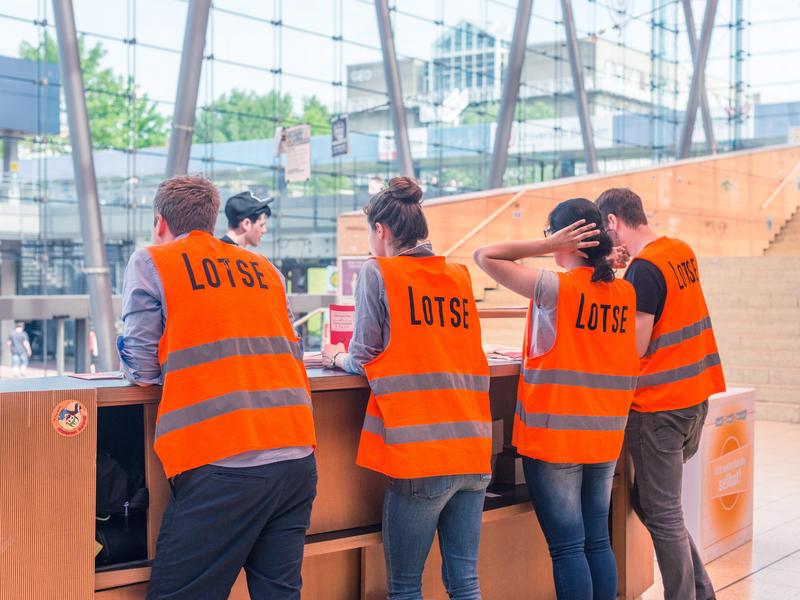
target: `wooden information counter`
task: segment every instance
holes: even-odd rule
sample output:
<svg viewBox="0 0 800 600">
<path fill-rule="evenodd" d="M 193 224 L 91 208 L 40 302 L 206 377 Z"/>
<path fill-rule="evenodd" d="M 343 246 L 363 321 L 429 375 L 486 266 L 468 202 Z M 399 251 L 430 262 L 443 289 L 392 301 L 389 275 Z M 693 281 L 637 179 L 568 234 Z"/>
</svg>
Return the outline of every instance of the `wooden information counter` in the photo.
<svg viewBox="0 0 800 600">
<path fill-rule="evenodd" d="M 158 530 L 170 490 L 152 446 L 160 387 L 139 388 L 120 381 L 89 382 L 67 377 L 0 382 L 0 600 L 144 600 Z M 365 378 L 337 372 L 310 370 L 317 438 L 318 488 L 305 549 L 303 598 L 309 600 L 348 600 L 385 598 L 385 574 L 381 544 L 380 523 L 385 478 L 355 465 L 358 440 L 369 392 Z M 483 597 L 488 600 L 547 599 L 555 597 L 548 551 L 523 485 L 490 486 L 495 495 L 485 502 L 479 564 Z M 146 555 L 133 562 L 95 568 L 95 504 L 97 455 L 125 439 L 133 440 L 134 449 L 125 452 L 139 457 L 149 495 L 149 509 L 142 527 L 146 532 Z M 628 480 L 621 459 L 614 482 L 611 517 L 612 542 L 619 569 L 619 592 L 621 598 L 634 599 L 650 586 L 653 579 L 653 556 L 648 536 L 631 511 L 628 500 Z M 492 363 L 491 399 L 493 419 L 502 419 L 505 442 L 510 442 L 519 364 Z M 78 401 L 86 407 L 88 424 L 76 436 L 57 431 L 57 406 L 66 401 Z M 424 574 L 425 598 L 446 598 L 440 579 L 440 559 L 436 541 Z M 230 598 L 246 600 L 248 596 L 243 578 L 238 579 Z"/>
</svg>

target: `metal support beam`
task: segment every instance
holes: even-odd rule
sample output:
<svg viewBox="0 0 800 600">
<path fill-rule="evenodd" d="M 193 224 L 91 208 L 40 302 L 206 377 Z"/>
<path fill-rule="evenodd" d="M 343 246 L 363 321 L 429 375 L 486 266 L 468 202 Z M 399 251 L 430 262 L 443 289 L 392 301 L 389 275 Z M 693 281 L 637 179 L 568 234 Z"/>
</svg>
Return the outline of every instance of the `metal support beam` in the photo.
<svg viewBox="0 0 800 600">
<path fill-rule="evenodd" d="M 91 135 L 85 99 L 84 88 L 73 9 L 71 0 L 53 0 L 64 96 L 66 104 L 84 251 L 84 271 L 87 278 L 93 323 L 97 334 L 99 353 L 98 357 L 101 370 L 112 370 L 118 368 L 119 361 L 116 349 L 116 331 L 112 300 L 112 293 L 107 262 L 92 151 Z"/>
<path fill-rule="evenodd" d="M 517 8 L 508 62 L 504 73 L 503 88 L 499 111 L 491 163 L 486 186 L 490 189 L 502 187 L 503 178 L 507 163 L 508 151 L 513 121 L 518 95 L 522 69 L 524 64 L 526 45 L 532 9 L 532 0 L 519 0 Z"/>
<path fill-rule="evenodd" d="M 585 159 L 588 173 L 593 173 L 597 171 L 597 159 L 593 136 L 593 132 L 589 113 L 588 100 L 585 89 L 581 54 L 577 38 L 571 0 L 561 0 L 562 9 L 566 38 L 566 43 L 568 51 L 573 82 L 576 107 L 579 119 L 583 141 Z"/>
<path fill-rule="evenodd" d="M 735 57 L 735 68 L 734 99 L 733 148 L 738 150 L 741 146 L 742 130 L 743 91 L 744 89 L 743 72 L 743 65 L 745 52 L 743 44 L 744 15 L 743 10 L 743 0 L 735 0 L 735 13 L 736 31 L 734 39 Z"/>
<path fill-rule="evenodd" d="M 195 121 L 197 101 L 211 0 L 190 0 L 187 10 L 186 23 L 174 112 L 167 158 L 166 177 L 187 173 Z"/>
<path fill-rule="evenodd" d="M 710 153 L 716 153 L 716 141 L 713 126 L 713 122 L 710 111 L 705 83 L 704 79 L 700 93 L 700 106 L 704 131 L 708 147 Z M 695 61 L 697 54 L 697 45 L 696 30 L 691 0 L 682 0 L 686 23 L 688 37 L 692 60 Z"/>
<path fill-rule="evenodd" d="M 389 103 L 393 124 L 395 142 L 400 169 L 403 175 L 414 178 L 414 170 L 410 147 L 405 109 L 393 35 L 389 13 L 388 0 L 375 0 L 376 13 L 383 56 L 383 63 Z"/>
<path fill-rule="evenodd" d="M 707 0 L 699 44 L 694 61 L 694 68 L 687 106 L 676 150 L 676 158 L 680 159 L 687 158 L 691 149 L 692 137 L 702 90 L 704 86 L 704 74 L 710 47 L 711 38 L 713 31 L 713 23 L 715 18 L 718 0 Z"/>
</svg>

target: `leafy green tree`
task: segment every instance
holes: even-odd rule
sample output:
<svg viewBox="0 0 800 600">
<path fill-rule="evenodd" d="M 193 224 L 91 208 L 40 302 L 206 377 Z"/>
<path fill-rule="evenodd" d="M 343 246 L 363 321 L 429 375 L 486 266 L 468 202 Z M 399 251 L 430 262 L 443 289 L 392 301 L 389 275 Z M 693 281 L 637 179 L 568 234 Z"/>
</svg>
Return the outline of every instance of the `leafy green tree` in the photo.
<svg viewBox="0 0 800 600">
<path fill-rule="evenodd" d="M 470 105 L 461 115 L 461 123 L 466 125 L 475 124 L 497 122 L 499 114 L 500 102 L 495 101 L 481 104 Z M 542 101 L 522 100 L 518 100 L 515 111 L 515 120 L 531 120 L 548 118 L 552 118 L 554 114 L 553 108 Z"/>
<path fill-rule="evenodd" d="M 167 133 L 167 119 L 157 109 L 156 103 L 150 100 L 146 94 L 139 94 L 132 78 L 115 74 L 111 68 L 102 68 L 101 63 L 107 52 L 100 42 L 88 49 L 84 37 L 80 36 L 78 41 L 81 64 L 86 92 L 86 102 L 93 142 L 96 147 L 106 147 L 122 149 L 165 145 Z M 20 45 L 19 54 L 21 58 L 59 63 L 57 43 L 47 31 L 41 45 L 33 45 L 25 41 Z"/>
<path fill-rule="evenodd" d="M 318 99 L 316 95 L 312 96 L 304 99 L 303 106 L 303 113 L 300 119 L 302 123 L 311 125 L 312 135 L 330 134 L 331 130 L 331 114 L 327 107 Z"/>
<path fill-rule="evenodd" d="M 253 139 L 267 139 L 273 137 L 277 127 L 304 124 L 311 125 L 313 136 L 330 133 L 331 114 L 327 107 L 315 95 L 303 99 L 302 114 L 296 115 L 293 111 L 293 100 L 290 94 L 284 94 L 274 91 L 264 94 L 248 91 L 235 89 L 223 94 L 210 106 L 206 108 L 198 116 L 195 138 L 195 142 L 222 142 Z"/>
<path fill-rule="evenodd" d="M 271 91 L 265 95 L 250 91 L 234 89 L 227 93 L 222 94 L 213 104 L 197 115 L 197 121 L 194 141 L 199 143 L 220 142 L 254 139 L 267 139 L 273 137 L 277 127 L 292 122 L 292 95 Z"/>
</svg>

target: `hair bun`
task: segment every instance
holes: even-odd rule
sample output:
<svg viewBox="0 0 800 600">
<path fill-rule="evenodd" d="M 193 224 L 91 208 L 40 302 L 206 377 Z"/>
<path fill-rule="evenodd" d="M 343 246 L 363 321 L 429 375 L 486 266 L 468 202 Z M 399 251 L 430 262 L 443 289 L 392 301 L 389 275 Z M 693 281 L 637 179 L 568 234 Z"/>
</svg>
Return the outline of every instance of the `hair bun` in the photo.
<svg viewBox="0 0 800 600">
<path fill-rule="evenodd" d="M 423 192 L 418 183 L 409 177 L 402 176 L 390 179 L 388 188 L 393 196 L 395 198 L 405 203 L 420 203 L 423 195 Z"/>
</svg>

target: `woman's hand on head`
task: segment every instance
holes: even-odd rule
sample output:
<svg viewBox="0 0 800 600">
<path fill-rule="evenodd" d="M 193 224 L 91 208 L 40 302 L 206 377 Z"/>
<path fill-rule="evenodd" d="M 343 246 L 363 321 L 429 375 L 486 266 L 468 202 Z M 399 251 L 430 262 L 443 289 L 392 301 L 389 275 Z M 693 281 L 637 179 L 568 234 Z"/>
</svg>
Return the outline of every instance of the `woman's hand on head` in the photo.
<svg viewBox="0 0 800 600">
<path fill-rule="evenodd" d="M 579 254 L 581 249 L 598 246 L 601 242 L 589 239 L 598 235 L 601 231 L 597 228 L 597 224 L 593 222 L 585 224 L 585 219 L 581 219 L 562 229 L 554 233 L 546 239 L 549 248 L 552 252 L 559 251 L 573 252 Z"/>
</svg>

